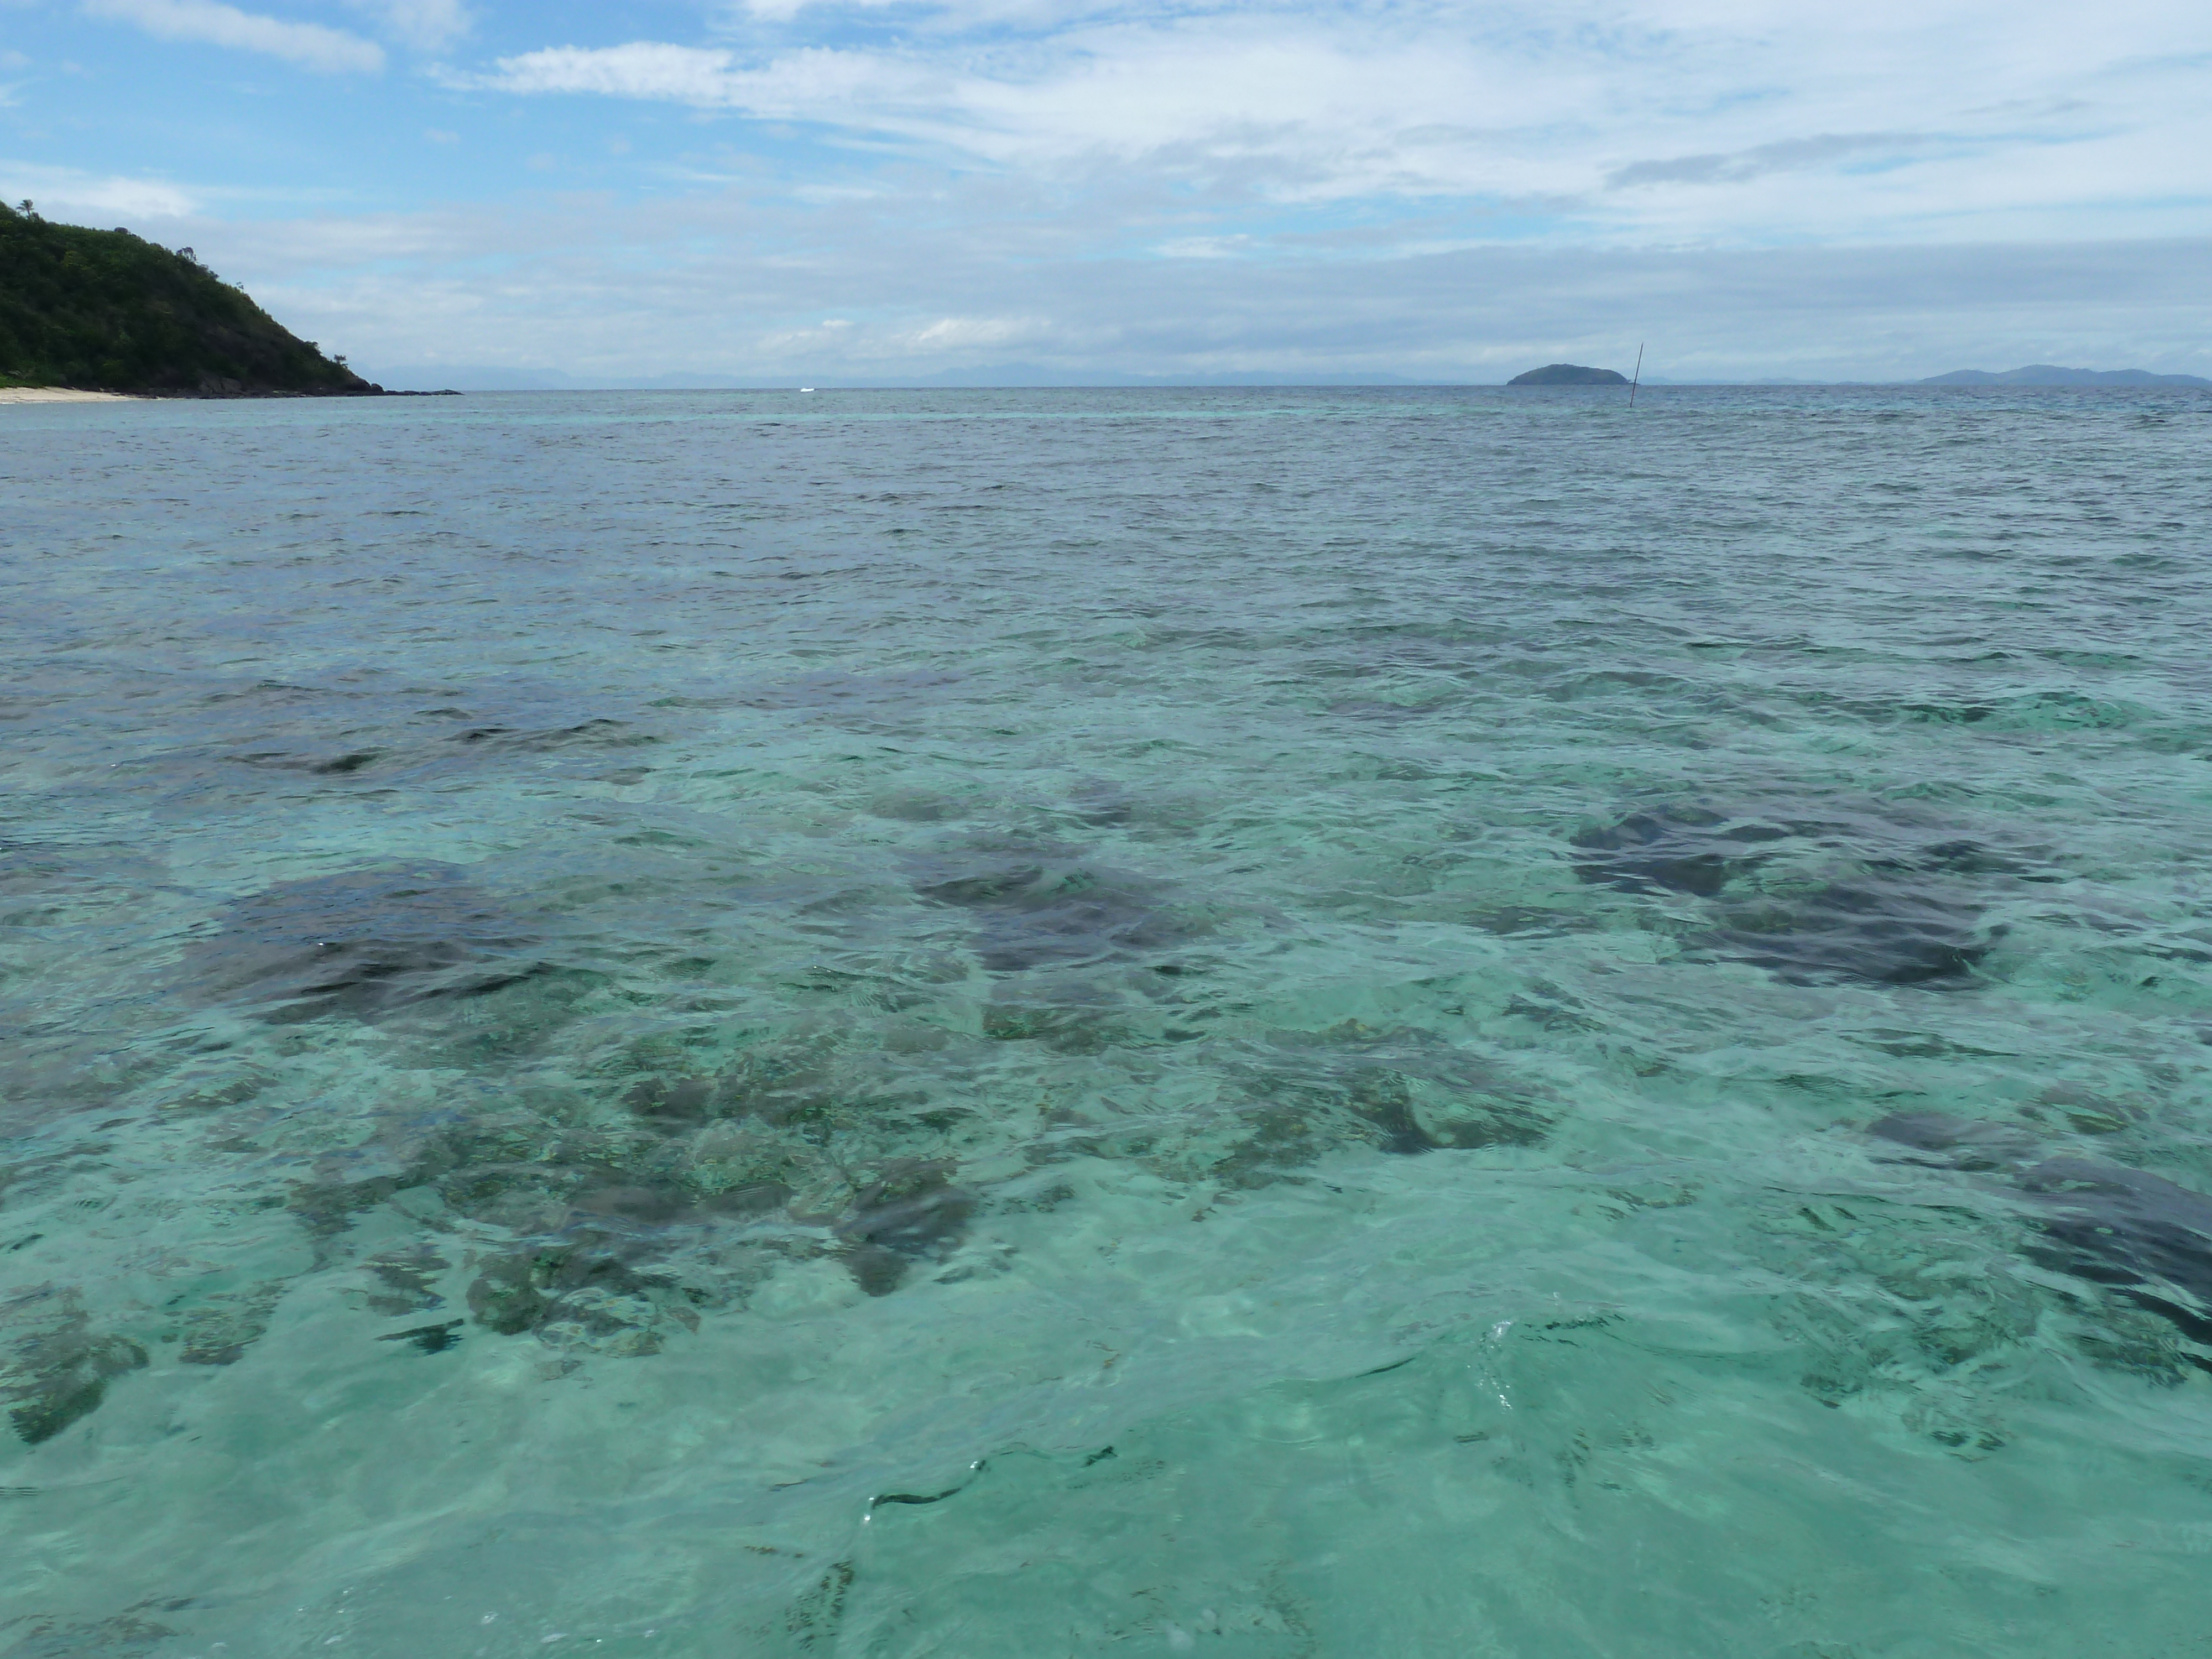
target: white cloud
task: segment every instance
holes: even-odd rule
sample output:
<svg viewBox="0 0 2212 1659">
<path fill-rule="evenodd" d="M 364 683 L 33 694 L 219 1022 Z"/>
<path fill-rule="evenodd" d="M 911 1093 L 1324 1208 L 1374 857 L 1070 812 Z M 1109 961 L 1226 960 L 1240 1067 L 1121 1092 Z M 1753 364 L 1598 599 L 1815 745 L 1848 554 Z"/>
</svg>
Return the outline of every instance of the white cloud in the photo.
<svg viewBox="0 0 2212 1659">
<path fill-rule="evenodd" d="M 76 222 L 104 222 L 181 219 L 201 210 L 201 200 L 191 192 L 165 182 L 120 176 L 96 174 L 73 169 L 0 159 L 0 198 L 12 203 L 30 198 L 46 216 Z"/>
<path fill-rule="evenodd" d="M 923 109 L 943 100 L 950 89 L 923 68 L 872 54 L 816 48 L 791 52 L 758 70 L 744 70 L 730 51 L 655 42 L 636 42 L 605 48 L 554 47 L 498 60 L 492 76 L 458 77 L 469 84 L 520 94 L 584 94 L 738 110 L 771 118 L 827 120 L 867 125 L 872 110 L 890 119 L 901 110 Z"/>
<path fill-rule="evenodd" d="M 735 58 L 726 51 L 648 41 L 605 48 L 554 47 L 498 60 L 495 76 L 471 77 L 471 82 L 519 94 L 594 94 L 623 98 L 681 102 L 710 106 L 726 104 Z"/>
<path fill-rule="evenodd" d="M 1052 331 L 1048 319 L 1031 317 L 981 317 L 963 316 L 941 318 L 910 332 L 906 337 L 912 349 L 927 354 L 982 348 L 1000 349 L 1031 342 L 1049 341 Z"/>
<path fill-rule="evenodd" d="M 1781 239 L 1911 236 L 1943 215 L 2059 215 L 2126 197 L 2165 198 L 2174 210 L 2212 193 L 2212 118 L 2202 94 L 2202 62 L 2212 51 L 2212 14 L 2191 0 L 2110 0 L 2090 32 L 2070 9 L 2001 0 L 1869 0 L 1850 9 L 1753 7 L 1745 0 L 1516 0 L 1480 9 L 1457 0 L 1361 0 L 1317 7 L 1181 8 L 1050 0 L 957 0 L 887 18 L 880 28 L 757 58 L 723 46 L 638 41 L 614 46 L 560 46 L 505 58 L 471 84 L 521 94 L 565 94 L 661 101 L 906 142 L 914 155 L 961 154 L 995 169 L 1051 172 L 1111 161 L 1185 179 L 1236 180 L 1251 200 L 1304 204 L 1460 198 L 1559 218 L 1601 234 Z M 811 14 L 757 0 L 783 17 L 803 41 Z"/>
<path fill-rule="evenodd" d="M 1164 258 L 1222 259 L 1230 258 L 1262 251 L 1261 246 L 1248 234 L 1201 235 L 1170 238 L 1155 244 L 1153 252 Z"/>
<path fill-rule="evenodd" d="M 266 54 L 319 72 L 374 72 L 384 67 L 384 52 L 376 44 L 343 31 L 313 23 L 299 22 L 246 12 L 216 0 L 84 0 L 84 9 L 92 15 L 131 22 L 160 38 L 203 43 Z"/>
<path fill-rule="evenodd" d="M 372 15 L 384 33 L 408 46 L 424 52 L 437 52 L 447 49 L 471 32 L 475 20 L 462 0 L 348 0 L 357 9 Z"/>
</svg>

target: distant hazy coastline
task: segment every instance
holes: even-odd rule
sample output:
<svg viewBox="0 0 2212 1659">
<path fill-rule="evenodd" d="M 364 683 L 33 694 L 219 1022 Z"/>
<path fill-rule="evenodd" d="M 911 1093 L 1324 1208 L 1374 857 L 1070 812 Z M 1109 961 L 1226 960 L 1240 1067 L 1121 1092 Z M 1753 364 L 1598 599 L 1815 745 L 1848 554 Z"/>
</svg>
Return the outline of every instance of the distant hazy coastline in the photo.
<svg viewBox="0 0 2212 1659">
<path fill-rule="evenodd" d="M 866 379 L 817 374 L 779 378 L 690 373 L 616 376 L 572 374 L 553 369 L 523 369 L 489 365 L 376 366 L 374 379 L 392 390 L 453 388 L 466 392 L 769 390 L 810 386 L 824 390 L 1032 389 L 1370 387 L 1502 385 L 1504 380 L 1431 380 L 1388 374 L 1225 373 L 1205 375 L 1154 375 L 1061 371 L 1025 362 L 969 370 L 952 370 L 927 376 L 890 376 Z M 1641 379 L 1649 386 L 1737 386 L 1786 387 L 1829 385 L 2017 386 L 2212 388 L 2212 379 L 2131 369 L 2108 371 L 2063 368 L 2045 365 L 1998 373 L 1966 369 L 1920 380 L 1824 380 L 1778 377 L 1708 379 L 1645 373 Z"/>
</svg>

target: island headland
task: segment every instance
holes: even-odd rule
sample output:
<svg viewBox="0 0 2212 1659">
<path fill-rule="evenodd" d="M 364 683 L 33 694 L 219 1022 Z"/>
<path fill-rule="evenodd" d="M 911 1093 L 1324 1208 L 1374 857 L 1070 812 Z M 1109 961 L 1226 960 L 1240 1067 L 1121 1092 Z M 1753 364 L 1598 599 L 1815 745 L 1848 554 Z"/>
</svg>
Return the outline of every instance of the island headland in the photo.
<svg viewBox="0 0 2212 1659">
<path fill-rule="evenodd" d="M 1929 386 L 2154 386 L 2212 387 L 2212 380 L 2181 374 L 2158 374 L 2141 369 L 2094 370 L 2039 364 L 2002 372 L 1963 369 L 1927 378 L 1917 383 Z"/>
<path fill-rule="evenodd" d="M 223 282 L 187 249 L 173 252 L 122 228 L 103 231 L 46 222 L 25 204 L 0 207 L 0 387 L 36 387 L 143 396 L 191 398 L 392 395 L 276 323 L 240 289 Z"/>
<path fill-rule="evenodd" d="M 1506 383 L 1510 386 L 1630 386 L 1629 379 L 1612 370 L 1563 363 L 1553 363 L 1515 376 Z"/>
</svg>

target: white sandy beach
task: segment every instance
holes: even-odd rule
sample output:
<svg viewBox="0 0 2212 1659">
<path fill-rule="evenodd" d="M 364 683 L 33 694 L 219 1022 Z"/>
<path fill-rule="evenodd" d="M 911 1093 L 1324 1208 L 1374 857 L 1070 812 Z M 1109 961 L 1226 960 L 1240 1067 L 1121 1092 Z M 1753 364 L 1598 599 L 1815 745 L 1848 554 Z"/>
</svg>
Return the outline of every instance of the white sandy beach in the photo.
<svg viewBox="0 0 2212 1659">
<path fill-rule="evenodd" d="M 0 404 L 20 404 L 69 403 L 137 400 L 118 394 L 64 388 L 40 387 L 0 387 Z"/>
</svg>

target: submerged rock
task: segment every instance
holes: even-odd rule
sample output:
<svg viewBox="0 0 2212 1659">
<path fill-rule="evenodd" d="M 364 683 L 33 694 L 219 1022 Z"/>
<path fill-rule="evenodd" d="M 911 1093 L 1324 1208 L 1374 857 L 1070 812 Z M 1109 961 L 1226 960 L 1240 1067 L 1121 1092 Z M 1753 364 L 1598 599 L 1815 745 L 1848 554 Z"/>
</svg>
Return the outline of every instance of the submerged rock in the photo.
<svg viewBox="0 0 2212 1659">
<path fill-rule="evenodd" d="M 2212 1197 L 2142 1170 L 2071 1155 L 2038 1159 L 2033 1137 L 2009 1126 L 1954 1119 L 1939 1114 L 1905 1114 L 1885 1118 L 1870 1127 L 1874 1135 L 1915 1151 L 1942 1167 L 2002 1176 L 2033 1216 L 2042 1241 L 2027 1254 L 2039 1265 L 2123 1291 L 2131 1303 L 2166 1319 L 2193 1341 L 2212 1346 Z"/>
<path fill-rule="evenodd" d="M 444 1298 L 434 1286 L 451 1264 L 426 1243 L 389 1252 L 365 1264 L 367 1271 L 379 1282 L 377 1289 L 365 1296 L 365 1306 L 380 1315 L 395 1316 L 431 1310 L 443 1305 Z"/>
<path fill-rule="evenodd" d="M 696 1329 L 698 1317 L 672 1277 L 641 1269 L 634 1258 L 652 1253 L 652 1243 L 603 1230 L 583 1228 L 565 1237 L 514 1251 L 489 1261 L 469 1287 L 465 1301 L 477 1323 L 497 1334 L 514 1335 L 535 1331 L 562 1346 L 588 1347 L 620 1355 L 657 1352 L 670 1323 Z"/>
<path fill-rule="evenodd" d="M 1349 1022 L 1322 1033 L 1283 1033 L 1257 1063 L 1231 1111 L 1235 1141 L 1202 1167 L 1208 1176 L 1245 1188 L 1269 1185 L 1343 1147 L 1365 1145 L 1389 1155 L 1415 1156 L 1437 1151 L 1538 1145 L 1551 1129 L 1557 1109 L 1490 1060 L 1426 1031 L 1411 1029 L 1378 1030 Z"/>
<path fill-rule="evenodd" d="M 1844 978 L 1889 985 L 1918 985 L 1965 978 L 1992 948 L 1993 939 L 1982 932 L 1979 908 L 1923 884 L 1870 876 L 1831 883 L 1808 895 L 1731 908 L 1724 926 L 1708 935 L 1711 946 L 1790 981 L 1810 983 Z"/>
<path fill-rule="evenodd" d="M 407 1341 L 422 1353 L 434 1354 L 448 1351 L 462 1340 L 456 1333 L 464 1322 L 458 1320 L 448 1320 L 381 1336 L 377 1340 L 386 1342 Z"/>
<path fill-rule="evenodd" d="M 178 1358 L 181 1364 L 225 1367 L 240 1359 L 247 1348 L 266 1333 L 275 1308 L 287 1287 L 283 1280 L 263 1281 L 236 1291 L 212 1295 L 185 1316 Z"/>
<path fill-rule="evenodd" d="M 1789 831 L 1766 823 L 1732 823 L 1724 815 L 1700 806 L 1676 805 L 1633 813 L 1614 824 L 1585 829 L 1572 836 L 1577 874 L 1584 882 L 1602 883 L 1628 891 L 1671 891 L 1704 897 L 1717 897 L 1731 880 L 1756 868 L 1760 859 L 1751 848 L 1784 839 Z"/>
<path fill-rule="evenodd" d="M 1962 978 L 1991 950 L 1997 930 L 1986 926 L 1978 889 L 2025 874 L 2020 864 L 1967 839 L 1917 842 L 1908 828 L 1861 816 L 1784 820 L 1729 815 L 1698 805 L 1666 805 L 1633 813 L 1613 824 L 1584 829 L 1571 837 L 1578 878 L 1632 893 L 1674 894 L 1711 902 L 1711 925 L 1686 935 L 1692 948 L 1758 965 L 1797 983 L 1849 980 L 1892 985 L 1920 984 Z"/>
<path fill-rule="evenodd" d="M 1942 1166 L 1974 1172 L 2009 1171 L 2023 1166 L 2039 1147 L 2032 1133 L 2015 1126 L 1965 1121 L 1935 1113 L 1893 1114 L 1872 1125 L 1869 1133 L 1895 1144 L 1932 1155 Z"/>
<path fill-rule="evenodd" d="M 859 1194 L 850 1214 L 836 1229 L 848 1246 L 845 1260 L 857 1284 L 870 1296 L 883 1296 L 897 1287 L 910 1267 L 920 1261 L 943 1257 L 961 1242 L 980 1203 L 976 1194 L 952 1184 L 948 1166 L 934 1161 L 894 1170 Z"/>
<path fill-rule="evenodd" d="M 148 1364 L 147 1352 L 134 1341 L 94 1330 L 73 1291 L 45 1287 L 20 1293 L 0 1305 L 0 1399 L 7 1402 L 11 1426 L 24 1443 L 36 1445 L 59 1434 L 96 1409 L 104 1401 L 111 1380 Z"/>
<path fill-rule="evenodd" d="M 264 1019 L 281 1024 L 341 1016 L 370 1023 L 417 1003 L 483 995 L 551 971 L 531 950 L 535 941 L 525 920 L 467 881 L 457 866 L 419 861 L 356 870 L 272 886 L 229 904 L 219 933 L 186 946 L 182 964 L 198 990 L 216 1000 L 250 1002 Z"/>
<path fill-rule="evenodd" d="M 975 919 L 975 947 L 983 967 L 994 974 L 1012 974 L 1043 967 L 1064 968 L 1166 951 L 1183 945 L 1198 929 L 1170 907 L 1168 884 L 1144 877 L 1050 857 L 1034 850 L 941 862 L 936 878 L 917 883 L 916 892 L 927 901 L 965 910 Z"/>
</svg>

